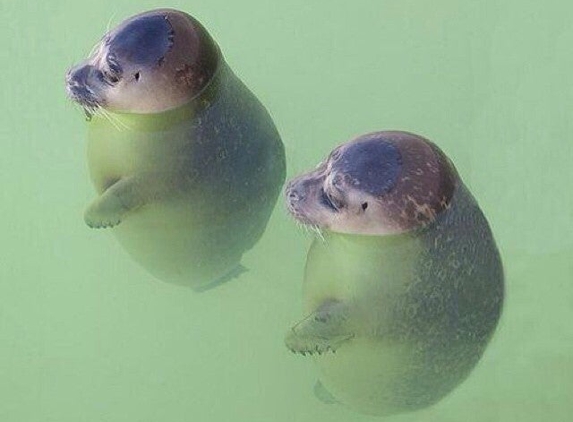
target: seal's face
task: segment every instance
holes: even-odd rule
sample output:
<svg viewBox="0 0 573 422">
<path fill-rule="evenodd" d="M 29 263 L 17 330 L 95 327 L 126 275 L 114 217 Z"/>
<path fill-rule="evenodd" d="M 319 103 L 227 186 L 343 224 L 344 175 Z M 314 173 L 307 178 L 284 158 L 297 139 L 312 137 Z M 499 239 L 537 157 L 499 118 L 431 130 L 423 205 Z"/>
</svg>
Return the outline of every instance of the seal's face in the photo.
<svg viewBox="0 0 573 422">
<path fill-rule="evenodd" d="M 346 233 L 379 235 L 400 233 L 422 227 L 435 220 L 436 216 L 448 207 L 458 179 L 455 169 L 449 160 L 435 145 L 421 137 L 405 132 L 378 132 L 362 136 L 338 147 L 313 171 L 292 180 L 285 189 L 288 210 L 300 222 L 337 232 Z"/>
<path fill-rule="evenodd" d="M 84 107 L 90 113 L 101 107 L 109 110 L 139 113 L 155 113 L 171 109 L 187 103 L 201 92 L 215 74 L 218 63 L 219 51 L 213 40 L 199 23 L 188 15 L 174 10 L 166 9 L 144 13 L 130 18 L 104 36 L 90 57 L 83 63 L 72 68 L 66 75 L 66 86 L 69 97 Z"/>
</svg>

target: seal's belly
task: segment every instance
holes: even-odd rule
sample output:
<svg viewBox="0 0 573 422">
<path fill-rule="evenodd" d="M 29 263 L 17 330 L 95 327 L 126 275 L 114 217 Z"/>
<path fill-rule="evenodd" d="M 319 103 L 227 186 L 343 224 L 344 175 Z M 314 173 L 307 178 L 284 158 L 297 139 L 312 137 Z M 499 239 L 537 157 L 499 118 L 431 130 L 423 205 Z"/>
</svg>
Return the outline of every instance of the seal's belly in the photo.
<svg viewBox="0 0 573 422">
<path fill-rule="evenodd" d="M 384 315 L 392 308 L 394 299 L 402 294 L 409 284 L 416 276 L 415 265 L 421 246 L 417 239 L 403 236 L 378 242 L 377 237 L 339 235 L 326 232 L 325 241 L 315 240 L 309 251 L 306 264 L 304 288 L 304 300 L 306 312 L 310 312 L 326 301 L 337 300 L 349 303 L 354 303 L 360 308 L 371 314 L 368 318 L 379 322 L 384 319 Z M 382 322 L 391 323 L 386 320 Z"/>
<path fill-rule="evenodd" d="M 143 138 L 139 139 L 135 139 L 128 134 L 116 133 L 112 133 L 102 136 L 96 127 L 90 137 L 87 148 L 87 154 L 90 176 L 97 191 L 101 193 L 112 184 L 122 178 L 149 170 L 153 163 L 150 159 L 150 151 L 155 151 L 155 157 L 161 157 L 161 151 L 156 151 L 158 147 L 152 147 L 150 140 Z"/>
<path fill-rule="evenodd" d="M 123 223 L 112 229 L 115 236 L 132 258 L 147 269 L 150 273 L 161 280 L 177 284 L 196 286 L 203 284 L 204 280 L 217 280 L 237 267 L 242 253 L 241 240 L 233 237 L 233 231 L 212 225 L 204 215 L 193 213 L 192 204 L 184 200 L 174 202 L 161 202 L 149 204 L 130 215 Z"/>
<path fill-rule="evenodd" d="M 400 344 L 359 338 L 338 350 L 336 354 L 326 354 L 315 357 L 321 383 L 341 402 L 362 413 L 377 415 L 390 415 L 412 406 L 406 403 L 413 395 L 411 390 L 413 386 L 408 382 L 421 364 L 413 355 L 411 346 L 407 344 Z"/>
<path fill-rule="evenodd" d="M 148 173 L 161 174 L 168 174 L 176 171 L 177 156 L 182 147 L 193 142 L 182 127 L 177 131 L 171 131 L 148 128 L 141 128 L 141 117 L 118 114 L 112 118 L 120 122 L 113 125 L 108 121 L 99 116 L 92 119 L 89 126 L 87 150 L 87 158 L 91 178 L 96 188 L 100 193 L 112 184 L 122 178 L 134 175 L 140 175 Z"/>
<path fill-rule="evenodd" d="M 308 314 L 320 304 L 333 299 L 350 305 L 352 317 L 352 327 L 355 337 L 338 348 L 335 354 L 326 353 L 315 358 L 319 373 L 319 378 L 324 387 L 341 402 L 362 413 L 377 415 L 388 415 L 419 405 L 408 401 L 427 400 L 415 391 L 412 381 L 423 363 L 417 355 L 417 346 L 405 339 L 409 337 L 399 317 L 402 308 L 409 303 L 405 300 L 406 293 L 416 278 L 416 263 L 421 252 L 421 243 L 415 238 L 405 236 L 383 238 L 327 234 L 325 242 L 318 240 L 313 243 L 309 252 L 305 275 L 305 309 Z"/>
<path fill-rule="evenodd" d="M 151 183 L 163 178 L 163 184 L 159 185 L 161 200 L 153 200 L 128 213 L 122 223 L 111 229 L 118 240 L 131 257 L 156 277 L 165 281 L 197 287 L 208 281 L 217 280 L 237 267 L 243 251 L 240 238 L 233 237 L 233 233 L 242 233 L 233 226 L 236 222 L 219 208 L 219 213 L 226 216 L 221 224 L 212 224 L 218 219 L 213 216 L 212 210 L 217 209 L 215 199 L 202 190 L 200 194 L 179 190 L 178 181 L 182 176 L 176 168 L 174 156 L 180 143 L 176 138 L 166 138 L 157 132 L 126 131 L 102 129 L 97 121 L 92 124 L 88 146 L 88 160 L 91 178 L 97 191 L 101 193 L 121 179 L 135 176 L 148 175 Z"/>
</svg>

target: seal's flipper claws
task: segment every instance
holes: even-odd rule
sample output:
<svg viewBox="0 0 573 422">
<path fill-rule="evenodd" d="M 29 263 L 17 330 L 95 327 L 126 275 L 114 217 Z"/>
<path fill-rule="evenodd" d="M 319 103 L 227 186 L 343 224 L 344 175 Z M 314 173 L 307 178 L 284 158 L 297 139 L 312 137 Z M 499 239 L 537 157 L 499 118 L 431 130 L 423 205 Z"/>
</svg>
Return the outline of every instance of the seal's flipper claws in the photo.
<svg viewBox="0 0 573 422">
<path fill-rule="evenodd" d="M 121 179 L 112 185 L 98 198 L 88 207 L 84 215 L 84 219 L 87 225 L 92 228 L 108 228 L 116 226 L 121 223 L 126 213 L 139 207 L 145 203 L 146 199 L 141 188 L 142 181 L 134 177 L 130 177 Z"/>
<path fill-rule="evenodd" d="M 114 195 L 106 195 L 104 194 L 90 205 L 84 214 L 84 219 L 87 225 L 92 228 L 108 228 L 113 227 L 121 223 L 122 218 L 125 211 L 119 199 Z"/>
<path fill-rule="evenodd" d="M 341 302 L 330 301 L 324 304 L 316 311 L 298 323 L 290 330 L 285 339 L 286 346 L 292 351 L 303 355 L 316 353 L 317 354 L 322 354 L 330 351 L 335 352 L 341 345 L 354 337 L 354 333 L 350 329 L 348 325 L 348 309 L 347 305 Z"/>
</svg>

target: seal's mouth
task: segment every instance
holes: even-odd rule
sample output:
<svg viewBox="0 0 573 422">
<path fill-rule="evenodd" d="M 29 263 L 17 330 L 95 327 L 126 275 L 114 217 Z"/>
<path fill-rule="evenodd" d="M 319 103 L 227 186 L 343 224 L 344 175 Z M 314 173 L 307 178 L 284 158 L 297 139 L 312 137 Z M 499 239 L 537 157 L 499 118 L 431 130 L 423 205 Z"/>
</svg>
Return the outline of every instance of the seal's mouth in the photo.
<svg viewBox="0 0 573 422">
<path fill-rule="evenodd" d="M 292 207 L 290 203 L 288 206 L 288 210 L 292 217 L 299 223 L 305 225 L 312 226 L 316 226 L 317 224 L 316 222 L 311 219 L 303 212 L 295 207 Z"/>
<path fill-rule="evenodd" d="M 313 224 L 312 222 L 305 214 L 301 209 L 305 198 L 300 191 L 295 188 L 295 183 L 291 181 L 288 185 L 285 190 L 285 196 L 287 208 L 288 211 L 294 219 L 303 224 Z"/>
<path fill-rule="evenodd" d="M 69 98 L 73 101 L 85 108 L 97 108 L 99 105 L 98 99 L 93 92 L 88 86 L 76 84 L 67 84 L 66 89 Z"/>
<path fill-rule="evenodd" d="M 297 222 L 306 226 L 317 227 L 321 226 L 320 217 L 325 209 L 331 212 L 338 212 L 336 206 L 318 185 L 316 181 L 301 177 L 290 181 L 285 190 L 285 198 L 288 212 Z"/>
</svg>

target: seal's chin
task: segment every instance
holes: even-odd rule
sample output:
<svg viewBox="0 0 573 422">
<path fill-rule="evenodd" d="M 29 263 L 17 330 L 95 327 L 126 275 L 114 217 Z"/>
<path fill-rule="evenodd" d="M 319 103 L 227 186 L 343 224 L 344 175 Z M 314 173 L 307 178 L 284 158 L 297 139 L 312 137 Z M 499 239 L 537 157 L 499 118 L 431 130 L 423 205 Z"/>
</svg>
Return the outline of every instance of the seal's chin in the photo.
<svg viewBox="0 0 573 422">
<path fill-rule="evenodd" d="M 294 208 L 288 207 L 288 210 L 292 217 L 299 223 L 306 226 L 319 226 L 319 224 L 308 216 L 307 214 L 296 208 Z"/>
</svg>

